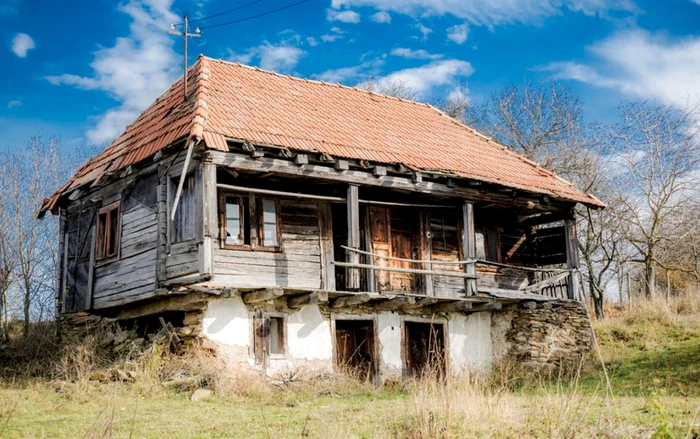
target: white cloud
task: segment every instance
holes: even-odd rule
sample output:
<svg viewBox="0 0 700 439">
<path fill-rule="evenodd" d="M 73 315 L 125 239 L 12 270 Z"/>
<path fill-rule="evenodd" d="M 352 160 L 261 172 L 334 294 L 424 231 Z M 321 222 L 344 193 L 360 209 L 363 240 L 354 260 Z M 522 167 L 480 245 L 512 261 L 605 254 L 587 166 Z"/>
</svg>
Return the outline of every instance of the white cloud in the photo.
<svg viewBox="0 0 700 439">
<path fill-rule="evenodd" d="M 310 36 L 311 37 L 307 37 L 306 40 L 309 45 L 309 46 L 313 47 L 318 45 L 319 44 L 317 40 L 314 37 Z"/>
<path fill-rule="evenodd" d="M 439 54 L 432 54 L 422 49 L 417 50 L 413 50 L 409 48 L 396 48 L 391 51 L 391 55 L 397 56 L 409 59 L 429 59 L 433 60 L 442 58 L 443 56 Z"/>
<path fill-rule="evenodd" d="M 345 32 L 339 28 L 334 26 L 334 27 L 330 28 L 332 33 L 328 34 L 323 34 L 320 39 L 324 42 L 334 42 L 341 39 L 345 39 L 343 35 L 347 32 Z"/>
<path fill-rule="evenodd" d="M 381 56 L 366 60 L 361 59 L 361 64 L 354 66 L 328 70 L 318 75 L 319 79 L 326 82 L 337 83 L 346 83 L 352 81 L 356 81 L 363 80 L 378 73 L 378 69 L 384 64 L 384 56 Z"/>
<path fill-rule="evenodd" d="M 427 40 L 429 35 L 429 34 L 433 32 L 433 30 L 425 26 L 420 23 L 415 24 L 415 28 L 419 30 L 419 31 L 422 35 L 422 40 Z"/>
<path fill-rule="evenodd" d="M 467 24 L 456 25 L 451 27 L 447 29 L 447 38 L 452 41 L 459 45 L 460 45 L 467 41 L 469 28 Z"/>
<path fill-rule="evenodd" d="M 672 40 L 662 35 L 655 35 L 643 30 L 635 29 L 620 32 L 590 46 L 587 50 L 595 59 L 589 64 L 570 62 L 557 62 L 538 67 L 541 70 L 553 72 L 556 78 L 574 80 L 600 87 L 616 89 L 632 97 L 645 99 L 649 98 L 658 99 L 668 104 L 686 105 L 688 98 L 695 99 L 700 98 L 700 37 L 693 37 L 677 40 Z"/>
<path fill-rule="evenodd" d="M 606 18 L 611 11 L 617 11 L 634 14 L 640 12 L 633 0 L 491 0 L 487 1 L 479 0 L 331 0 L 332 8 L 371 6 L 383 11 L 391 11 L 410 15 L 415 17 L 452 15 L 461 18 L 474 25 L 482 25 L 491 26 L 510 23 L 539 24 L 547 17 L 561 14 L 564 8 L 589 15 L 598 15 Z"/>
<path fill-rule="evenodd" d="M 8 102 L 7 107 L 9 109 L 16 107 L 18 107 L 22 105 L 22 102 L 18 100 L 12 100 Z"/>
<path fill-rule="evenodd" d="M 370 16 L 371 20 L 377 23 L 391 23 L 391 15 L 385 11 L 380 11 Z"/>
<path fill-rule="evenodd" d="M 87 140 L 92 143 L 101 143 L 114 139 L 123 131 L 124 127 L 136 117 L 160 94 L 167 90 L 178 76 L 182 75 L 180 58 L 172 48 L 175 40 L 167 34 L 167 24 L 179 22 L 179 18 L 171 10 L 171 0 L 130 0 L 117 9 L 132 18 L 129 36 L 118 38 L 113 46 L 99 48 L 95 53 L 94 59 L 90 65 L 93 71 L 93 77 L 84 77 L 68 74 L 46 77 L 54 85 L 65 84 L 88 90 L 102 90 L 121 104 L 99 116 L 96 126 L 86 132 Z"/>
<path fill-rule="evenodd" d="M 29 50 L 35 48 L 35 43 L 33 39 L 27 34 L 23 33 L 17 33 L 12 40 L 11 50 L 15 53 L 15 55 L 21 58 L 25 58 Z"/>
<path fill-rule="evenodd" d="M 327 19 L 330 21 L 340 21 L 340 22 L 356 24 L 360 22 L 360 15 L 356 12 L 349 10 L 338 11 L 332 9 L 328 9 L 327 14 Z"/>
<path fill-rule="evenodd" d="M 260 68 L 279 72 L 288 72 L 298 65 L 299 60 L 307 53 L 300 48 L 290 45 L 285 42 L 279 45 L 274 45 L 267 42 L 258 46 L 250 48 L 244 53 L 238 54 L 229 50 L 229 55 L 228 60 L 249 64 L 258 59 L 258 64 Z"/>
<path fill-rule="evenodd" d="M 423 66 L 401 70 L 392 73 L 383 77 L 375 79 L 380 88 L 384 84 L 399 83 L 415 92 L 417 100 L 428 97 L 431 91 L 437 87 L 455 85 L 461 80 L 471 75 L 475 71 L 470 63 L 465 61 L 454 59 L 448 59 L 446 60 L 434 61 Z"/>
</svg>

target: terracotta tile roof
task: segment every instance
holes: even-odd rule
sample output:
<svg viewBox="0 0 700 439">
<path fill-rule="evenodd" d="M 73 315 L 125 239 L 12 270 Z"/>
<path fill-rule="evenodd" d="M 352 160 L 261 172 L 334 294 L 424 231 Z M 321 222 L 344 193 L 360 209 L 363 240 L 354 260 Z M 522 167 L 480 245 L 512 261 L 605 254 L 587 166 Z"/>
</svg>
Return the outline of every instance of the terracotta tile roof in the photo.
<svg viewBox="0 0 700 439">
<path fill-rule="evenodd" d="M 89 182 L 96 183 L 105 174 L 112 173 L 152 155 L 176 140 L 188 137 L 202 138 L 208 148 L 228 151 L 226 139 L 246 140 L 255 143 L 278 146 L 300 151 L 324 152 L 337 157 L 366 160 L 390 164 L 402 164 L 412 169 L 449 172 L 459 177 L 473 179 L 595 206 L 604 206 L 596 197 L 581 192 L 561 178 L 453 119 L 431 106 L 381 95 L 344 86 L 290 77 L 246 66 L 200 56 L 188 75 L 193 87 L 186 103 L 182 99 L 182 80 L 178 81 L 137 118 L 106 150 L 81 167 L 76 174 L 42 209 L 53 210 L 60 195 L 66 191 Z"/>
</svg>

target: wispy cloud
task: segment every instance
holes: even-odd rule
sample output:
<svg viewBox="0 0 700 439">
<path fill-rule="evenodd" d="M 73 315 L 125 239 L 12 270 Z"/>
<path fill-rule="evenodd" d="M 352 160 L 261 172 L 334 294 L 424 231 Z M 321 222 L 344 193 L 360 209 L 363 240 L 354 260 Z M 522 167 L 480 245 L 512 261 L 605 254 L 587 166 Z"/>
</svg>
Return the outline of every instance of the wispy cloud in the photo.
<svg viewBox="0 0 700 439">
<path fill-rule="evenodd" d="M 366 79 L 370 76 L 378 75 L 380 69 L 384 64 L 385 55 L 380 56 L 369 59 L 361 59 L 360 64 L 353 66 L 327 70 L 318 75 L 319 79 L 326 82 L 337 83 L 341 83 L 358 82 Z"/>
<path fill-rule="evenodd" d="M 420 23 L 416 23 L 415 28 L 420 32 L 422 36 L 421 39 L 423 40 L 427 40 L 429 36 L 433 31 L 433 30 L 427 27 Z"/>
<path fill-rule="evenodd" d="M 415 92 L 416 94 L 416 99 L 423 99 L 428 97 L 436 87 L 454 86 L 468 77 L 475 71 L 470 63 L 462 60 L 452 59 L 445 59 L 447 60 L 434 61 L 422 66 L 396 71 L 385 76 L 374 79 L 379 87 L 393 83 L 399 83 Z"/>
<path fill-rule="evenodd" d="M 11 45 L 11 49 L 15 54 L 17 56 L 21 58 L 25 58 L 29 50 L 35 48 L 35 43 L 33 39 L 27 34 L 23 33 L 17 33 L 12 40 Z"/>
<path fill-rule="evenodd" d="M 429 59 L 433 60 L 442 58 L 443 56 L 439 54 L 432 54 L 422 49 L 415 50 L 408 48 L 396 48 L 391 51 L 391 55 L 392 55 L 409 59 Z"/>
<path fill-rule="evenodd" d="M 467 24 L 465 22 L 464 24 L 458 25 L 453 26 L 447 29 L 447 38 L 452 41 L 459 45 L 460 45 L 466 42 L 468 37 L 468 33 L 469 29 Z"/>
<path fill-rule="evenodd" d="M 89 143 L 102 143 L 116 138 L 130 122 L 160 94 L 169 88 L 173 81 L 181 74 L 180 59 L 172 48 L 174 41 L 167 33 L 167 24 L 179 22 L 179 18 L 171 11 L 171 0 L 130 0 L 117 9 L 131 17 L 130 34 L 125 37 L 119 37 L 113 46 L 98 49 L 91 64 L 93 76 L 85 77 L 69 74 L 47 77 L 48 81 L 55 85 L 69 85 L 88 90 L 100 90 L 106 92 L 121 104 L 99 116 L 95 127 L 87 131 L 86 136 Z"/>
<path fill-rule="evenodd" d="M 387 24 L 391 23 L 391 16 L 388 12 L 384 11 L 380 11 L 373 14 L 369 17 L 373 22 L 378 23 L 387 23 Z"/>
<path fill-rule="evenodd" d="M 321 40 L 324 42 L 334 42 L 338 40 L 344 39 L 344 36 L 345 32 L 339 28 L 335 26 L 331 28 L 331 33 L 321 35 Z"/>
<path fill-rule="evenodd" d="M 12 100 L 8 102 L 7 107 L 9 109 L 16 107 L 18 107 L 22 105 L 22 102 L 18 100 Z"/>
<path fill-rule="evenodd" d="M 338 21 L 346 23 L 356 24 L 360 22 L 361 17 L 357 12 L 349 10 L 345 10 L 339 11 L 332 9 L 327 9 L 327 19 L 330 21 Z"/>
<path fill-rule="evenodd" d="M 457 1 L 435 0 L 332 0 L 331 5 L 334 9 L 349 7 L 371 6 L 383 11 L 390 11 L 410 15 L 415 17 L 452 15 L 478 26 L 482 25 L 489 26 L 512 23 L 531 24 L 540 24 L 545 18 L 560 14 L 564 8 L 591 16 L 595 15 L 608 18 L 611 11 L 633 14 L 639 13 L 639 9 L 633 0 L 493 0 L 486 1 L 480 0 L 463 0 Z"/>
<path fill-rule="evenodd" d="M 313 37 L 311 36 L 306 38 L 307 43 L 312 47 L 316 46 L 319 44 L 317 40 Z"/>
<path fill-rule="evenodd" d="M 660 34 L 655 34 L 639 29 L 633 29 L 617 33 L 588 47 L 587 51 L 595 58 L 589 63 L 581 63 L 572 61 L 554 62 L 537 68 L 541 70 L 553 73 L 556 78 L 574 80 L 600 87 L 615 89 L 631 97 L 658 99 L 668 104 L 686 105 L 688 99 L 695 100 L 700 98 L 700 74 L 697 67 L 700 63 L 700 37 L 692 37 L 675 40 Z"/>
<path fill-rule="evenodd" d="M 288 72 L 295 68 L 298 64 L 300 59 L 307 53 L 304 50 L 286 43 L 275 45 L 268 42 L 265 42 L 258 46 L 250 48 L 244 53 L 239 54 L 229 50 L 229 55 L 228 60 L 239 62 L 246 64 L 257 63 L 262 69 L 280 72 Z"/>
</svg>

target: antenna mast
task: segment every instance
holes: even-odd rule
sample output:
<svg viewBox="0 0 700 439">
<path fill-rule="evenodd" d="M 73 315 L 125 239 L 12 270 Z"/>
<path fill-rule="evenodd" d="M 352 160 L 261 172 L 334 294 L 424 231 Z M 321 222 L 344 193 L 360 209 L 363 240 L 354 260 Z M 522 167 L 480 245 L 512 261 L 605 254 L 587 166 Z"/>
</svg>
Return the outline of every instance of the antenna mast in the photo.
<svg viewBox="0 0 700 439">
<path fill-rule="evenodd" d="M 184 77 L 183 75 L 184 91 L 183 100 L 187 99 L 188 66 L 188 37 L 192 37 L 197 38 L 201 37 L 200 30 L 199 28 L 196 28 L 195 33 L 188 33 L 188 16 L 186 13 L 183 18 L 184 18 L 184 27 L 183 32 L 177 31 L 175 25 L 171 24 L 170 30 L 170 34 L 183 37 L 184 45 Z"/>
</svg>

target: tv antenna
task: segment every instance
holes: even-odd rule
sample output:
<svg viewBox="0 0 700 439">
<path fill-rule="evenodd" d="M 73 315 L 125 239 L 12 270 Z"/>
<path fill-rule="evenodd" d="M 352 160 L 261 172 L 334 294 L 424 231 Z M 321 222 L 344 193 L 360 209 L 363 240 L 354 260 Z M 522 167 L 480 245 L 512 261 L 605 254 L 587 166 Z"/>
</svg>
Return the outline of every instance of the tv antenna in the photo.
<svg viewBox="0 0 700 439">
<path fill-rule="evenodd" d="M 188 55 L 188 37 L 199 38 L 201 37 L 201 32 L 199 28 L 196 28 L 194 33 L 189 33 L 188 22 L 188 16 L 186 13 L 183 18 L 184 18 L 184 27 L 182 32 L 178 31 L 175 24 L 171 24 L 169 33 L 173 35 L 179 36 L 183 36 L 184 46 L 184 74 L 183 78 L 184 86 L 184 95 L 183 99 L 186 100 L 187 98 L 188 65 L 187 57 Z"/>
</svg>

